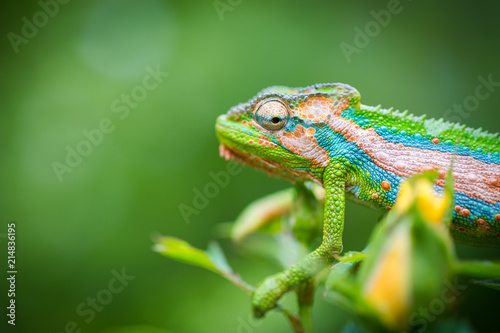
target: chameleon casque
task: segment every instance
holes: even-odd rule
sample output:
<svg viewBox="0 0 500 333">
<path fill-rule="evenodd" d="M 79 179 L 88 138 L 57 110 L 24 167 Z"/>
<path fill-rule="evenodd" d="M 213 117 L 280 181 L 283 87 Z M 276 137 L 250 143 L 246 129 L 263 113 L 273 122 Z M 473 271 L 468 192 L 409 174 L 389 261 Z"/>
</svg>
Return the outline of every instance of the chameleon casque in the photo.
<svg viewBox="0 0 500 333">
<path fill-rule="evenodd" d="M 334 254 L 341 253 L 345 198 L 385 211 L 390 210 L 395 201 L 400 184 L 409 176 L 429 170 L 436 170 L 438 174 L 434 187 L 437 193 L 443 192 L 445 176 L 454 158 L 453 174 L 455 185 L 455 206 L 450 231 L 457 242 L 481 246 L 500 247 L 500 141 L 498 135 L 472 129 L 456 123 L 416 116 L 403 112 L 360 104 L 360 96 L 357 90 L 346 84 L 319 84 L 303 88 L 292 88 L 281 86 L 267 88 L 246 103 L 239 104 L 217 119 L 216 130 L 220 143 L 220 154 L 224 157 L 292 181 L 312 181 L 325 187 L 324 223 L 322 244 L 305 258 L 285 271 L 266 279 L 254 292 L 252 303 L 255 314 L 258 318 L 274 307 L 280 297 L 334 262 Z"/>
</svg>

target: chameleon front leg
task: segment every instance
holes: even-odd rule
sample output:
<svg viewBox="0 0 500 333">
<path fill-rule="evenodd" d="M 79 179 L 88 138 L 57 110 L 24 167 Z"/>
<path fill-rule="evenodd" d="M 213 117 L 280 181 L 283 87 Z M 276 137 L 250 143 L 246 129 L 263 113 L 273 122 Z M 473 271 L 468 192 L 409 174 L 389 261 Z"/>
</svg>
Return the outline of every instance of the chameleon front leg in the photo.
<svg viewBox="0 0 500 333">
<path fill-rule="evenodd" d="M 262 284 L 258 286 L 253 295 L 252 302 L 253 310 L 255 317 L 263 317 L 266 312 L 274 308 L 277 302 L 282 295 L 298 286 L 303 282 L 313 277 L 324 268 L 332 264 L 335 260 L 334 255 L 342 252 L 342 238 L 345 204 L 345 170 L 342 164 L 338 163 L 331 163 L 325 170 L 323 176 L 323 181 L 326 196 L 325 201 L 325 206 L 323 236 L 322 244 L 305 258 L 285 271 L 267 278 Z"/>
</svg>

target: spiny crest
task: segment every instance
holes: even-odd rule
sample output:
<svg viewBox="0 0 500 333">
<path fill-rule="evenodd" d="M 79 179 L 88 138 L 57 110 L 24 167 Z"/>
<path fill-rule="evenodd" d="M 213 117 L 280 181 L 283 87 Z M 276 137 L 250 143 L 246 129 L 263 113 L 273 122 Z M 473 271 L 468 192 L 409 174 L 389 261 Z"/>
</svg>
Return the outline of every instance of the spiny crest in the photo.
<svg viewBox="0 0 500 333">
<path fill-rule="evenodd" d="M 363 105 L 362 104 L 361 109 L 367 112 L 371 112 L 377 115 L 387 115 L 394 119 L 407 120 L 416 123 L 422 124 L 426 129 L 427 133 L 432 135 L 437 136 L 445 132 L 454 132 L 459 137 L 460 132 L 474 139 L 486 140 L 489 143 L 500 147 L 499 133 L 491 133 L 480 128 L 476 129 L 467 126 L 456 122 L 452 122 L 445 120 L 442 118 L 437 119 L 435 118 L 426 119 L 426 115 L 416 116 L 406 110 L 403 112 L 392 108 L 384 109 L 379 105 L 375 107 Z"/>
<path fill-rule="evenodd" d="M 500 140 L 497 133 L 493 134 L 481 129 L 474 129 L 458 123 L 447 121 L 443 119 L 428 119 L 424 116 L 416 116 L 405 111 L 403 112 L 392 109 L 383 109 L 379 106 L 375 107 L 361 105 L 360 109 L 350 110 L 342 115 L 354 121 L 364 129 L 372 127 L 380 134 L 399 135 L 405 137 L 413 137 L 417 139 L 426 138 L 434 143 L 440 143 L 450 145 L 456 145 L 465 152 L 469 149 L 481 153 L 490 154 L 496 158 L 499 156 L 500 146 Z"/>
</svg>

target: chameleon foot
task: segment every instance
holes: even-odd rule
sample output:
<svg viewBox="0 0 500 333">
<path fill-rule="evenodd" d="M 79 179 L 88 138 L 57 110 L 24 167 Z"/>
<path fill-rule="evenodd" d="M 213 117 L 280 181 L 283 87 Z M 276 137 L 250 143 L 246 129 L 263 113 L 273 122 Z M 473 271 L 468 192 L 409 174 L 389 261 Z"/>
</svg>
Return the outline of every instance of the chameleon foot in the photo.
<svg viewBox="0 0 500 333">
<path fill-rule="evenodd" d="M 343 250 L 341 245 L 336 244 L 326 248 L 322 245 L 297 264 L 293 265 L 285 271 L 272 276 L 266 279 L 262 284 L 258 286 L 253 295 L 252 302 L 253 311 L 255 317 L 260 318 L 264 316 L 266 312 L 276 307 L 277 301 L 287 292 L 292 290 L 297 287 L 302 283 L 313 277 L 324 268 L 330 265 L 334 262 L 334 258 L 333 253 L 339 253 Z"/>
<path fill-rule="evenodd" d="M 276 304 L 280 297 L 289 290 L 289 283 L 287 277 L 284 273 L 279 273 L 268 278 L 261 284 L 257 288 L 254 292 L 252 299 L 252 304 L 254 316 L 257 318 L 261 318 L 270 310 L 276 307 Z"/>
</svg>

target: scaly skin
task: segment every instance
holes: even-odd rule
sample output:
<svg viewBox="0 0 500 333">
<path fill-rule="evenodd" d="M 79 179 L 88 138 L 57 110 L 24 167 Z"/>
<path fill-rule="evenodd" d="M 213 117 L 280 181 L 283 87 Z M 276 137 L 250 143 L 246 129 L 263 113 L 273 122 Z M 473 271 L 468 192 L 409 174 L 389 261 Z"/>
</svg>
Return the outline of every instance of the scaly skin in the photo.
<svg viewBox="0 0 500 333">
<path fill-rule="evenodd" d="M 454 157 L 455 205 L 450 231 L 456 241 L 479 246 L 500 246 L 500 142 L 499 137 L 480 130 L 474 130 L 455 123 L 415 116 L 396 111 L 361 105 L 359 93 L 353 88 L 344 84 L 319 84 L 304 88 L 272 87 L 264 90 L 248 102 L 234 107 L 226 114 L 217 118 L 216 131 L 221 144 L 220 155 L 266 172 L 271 175 L 283 177 L 292 181 L 313 181 L 324 186 L 326 194 L 323 239 L 321 246 L 300 262 L 285 271 L 267 279 L 258 287 L 253 296 L 254 314 L 259 317 L 275 306 L 277 299 L 334 262 L 334 255 L 341 252 L 345 197 L 387 212 L 394 203 L 402 181 L 409 176 L 428 170 L 437 170 L 439 175 L 435 185 L 436 192 L 442 193 L 446 173 Z"/>
</svg>

